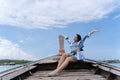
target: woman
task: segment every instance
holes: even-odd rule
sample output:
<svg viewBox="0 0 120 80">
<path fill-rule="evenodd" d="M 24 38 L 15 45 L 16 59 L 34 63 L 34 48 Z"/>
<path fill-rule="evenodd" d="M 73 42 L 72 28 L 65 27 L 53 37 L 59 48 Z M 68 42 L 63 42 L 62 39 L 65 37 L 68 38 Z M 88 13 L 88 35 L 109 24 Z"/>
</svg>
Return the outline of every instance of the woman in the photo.
<svg viewBox="0 0 120 80">
<path fill-rule="evenodd" d="M 70 53 L 66 53 L 62 54 L 61 58 L 60 59 L 56 69 L 47 75 L 51 77 L 59 75 L 61 71 L 65 68 L 66 68 L 66 67 L 69 63 L 70 62 L 75 62 L 79 60 L 84 60 L 84 56 L 82 55 L 81 51 L 83 51 L 83 46 L 84 48 L 83 43 L 85 42 L 86 38 L 90 37 L 91 35 L 92 34 L 96 32 L 98 32 L 98 30 L 94 30 L 90 32 L 82 39 L 81 40 L 81 36 L 78 34 L 77 33 L 74 37 L 74 41 L 72 43 L 69 39 L 69 38 L 64 36 L 64 37 L 68 42 L 70 44 L 71 52 Z"/>
</svg>

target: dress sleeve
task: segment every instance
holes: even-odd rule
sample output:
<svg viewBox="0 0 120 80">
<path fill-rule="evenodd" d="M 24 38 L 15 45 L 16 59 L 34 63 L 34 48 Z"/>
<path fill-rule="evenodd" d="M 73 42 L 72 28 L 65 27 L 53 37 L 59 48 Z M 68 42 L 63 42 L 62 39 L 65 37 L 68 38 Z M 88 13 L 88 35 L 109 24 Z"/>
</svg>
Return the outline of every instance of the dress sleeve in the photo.
<svg viewBox="0 0 120 80">
<path fill-rule="evenodd" d="M 69 38 L 70 37 L 66 37 L 65 35 L 65 39 L 69 44 L 73 44 L 72 43 Z"/>
<path fill-rule="evenodd" d="M 79 43 L 79 50 L 82 51 L 83 51 L 84 43 L 86 39 L 90 37 L 90 35 L 88 33 Z"/>
<path fill-rule="evenodd" d="M 88 34 L 82 39 L 83 43 L 84 43 L 86 39 L 90 37 L 90 35 Z"/>
</svg>

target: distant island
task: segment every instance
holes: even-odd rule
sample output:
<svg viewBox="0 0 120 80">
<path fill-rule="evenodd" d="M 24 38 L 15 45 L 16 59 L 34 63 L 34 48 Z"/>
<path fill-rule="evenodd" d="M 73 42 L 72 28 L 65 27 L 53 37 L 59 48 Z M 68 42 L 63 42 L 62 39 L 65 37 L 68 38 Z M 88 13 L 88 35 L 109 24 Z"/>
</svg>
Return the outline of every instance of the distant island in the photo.
<svg viewBox="0 0 120 80">
<path fill-rule="evenodd" d="M 11 65 L 24 64 L 32 61 L 24 60 L 15 60 L 7 59 L 3 59 L 1 60 L 0 61 L 0 65 Z M 120 60 L 114 59 L 116 60 L 99 60 L 100 62 L 109 63 L 120 63 Z"/>
<path fill-rule="evenodd" d="M 114 59 L 116 60 L 102 60 L 99 62 L 111 63 L 120 63 L 120 60 Z"/>
<path fill-rule="evenodd" d="M 0 65 L 13 65 L 20 64 L 24 64 L 32 61 L 24 60 L 13 60 L 7 59 L 3 59 L 1 60 L 0 61 Z"/>
</svg>

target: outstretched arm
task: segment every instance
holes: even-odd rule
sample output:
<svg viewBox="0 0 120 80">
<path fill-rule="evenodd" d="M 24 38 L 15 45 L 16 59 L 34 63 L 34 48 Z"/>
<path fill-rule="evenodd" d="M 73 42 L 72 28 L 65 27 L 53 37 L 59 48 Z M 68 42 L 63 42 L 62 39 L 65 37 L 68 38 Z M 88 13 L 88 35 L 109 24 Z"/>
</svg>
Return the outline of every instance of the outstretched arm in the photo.
<svg viewBox="0 0 120 80">
<path fill-rule="evenodd" d="M 99 32 L 99 30 L 95 29 L 93 30 L 86 35 L 83 39 L 83 43 L 86 39 L 87 38 L 89 37 L 96 32 Z"/>
<path fill-rule="evenodd" d="M 89 37 L 90 36 L 96 32 L 99 32 L 99 30 L 95 29 L 88 33 Z"/>
<path fill-rule="evenodd" d="M 93 33 L 97 32 L 99 31 L 95 29 L 90 32 L 80 41 L 79 46 L 80 51 L 84 51 L 83 50 L 82 48 L 85 46 L 83 45 L 86 39 L 90 37 Z"/>
</svg>

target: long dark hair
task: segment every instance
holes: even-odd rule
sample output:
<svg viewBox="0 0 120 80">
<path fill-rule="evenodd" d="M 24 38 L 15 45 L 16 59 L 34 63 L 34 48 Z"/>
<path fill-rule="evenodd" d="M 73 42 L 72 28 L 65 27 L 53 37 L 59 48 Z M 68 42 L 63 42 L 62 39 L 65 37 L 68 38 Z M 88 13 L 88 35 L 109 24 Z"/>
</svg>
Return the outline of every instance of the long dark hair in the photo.
<svg viewBox="0 0 120 80">
<path fill-rule="evenodd" d="M 76 33 L 77 37 L 78 40 L 77 41 L 78 43 L 81 39 L 81 35 L 77 34 Z"/>
</svg>

